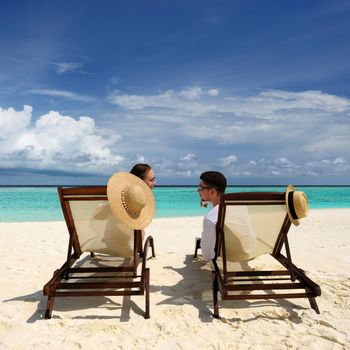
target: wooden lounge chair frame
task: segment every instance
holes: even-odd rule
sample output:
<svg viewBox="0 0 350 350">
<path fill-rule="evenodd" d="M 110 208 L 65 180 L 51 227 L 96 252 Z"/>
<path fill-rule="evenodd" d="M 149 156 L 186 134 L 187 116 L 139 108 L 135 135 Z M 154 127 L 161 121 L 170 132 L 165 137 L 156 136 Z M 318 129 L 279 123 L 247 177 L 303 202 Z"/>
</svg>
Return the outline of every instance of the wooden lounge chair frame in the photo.
<svg viewBox="0 0 350 350">
<path fill-rule="evenodd" d="M 307 276 L 304 271 L 293 264 L 287 235 L 291 225 L 287 212 L 277 237 L 271 256 L 277 260 L 283 268 L 279 270 L 272 270 L 258 271 L 252 270 L 246 271 L 230 270 L 226 257 L 225 236 L 224 232 L 225 216 L 227 207 L 233 205 L 241 205 L 245 206 L 254 205 L 285 205 L 285 193 L 273 192 L 250 192 L 248 193 L 237 193 L 221 195 L 220 200 L 218 218 L 216 229 L 216 242 L 215 251 L 216 255 L 213 261 L 214 271 L 212 271 L 213 279 L 213 298 L 214 310 L 213 317 L 219 318 L 218 292 L 220 292 L 222 300 L 276 299 L 303 298 L 308 298 L 311 307 L 319 314 L 319 310 L 315 298 L 321 295 L 321 288 Z M 286 256 L 281 253 L 283 245 Z"/>
<path fill-rule="evenodd" d="M 145 295 L 145 318 L 150 318 L 150 307 L 149 286 L 150 270 L 146 266 L 148 250 L 151 246 L 153 258 L 155 255 L 153 238 L 150 236 L 146 239 L 142 250 L 142 234 L 141 230 L 134 230 L 134 243 L 133 256 L 130 263 L 126 266 L 76 267 L 74 264 L 81 258 L 82 252 L 79 241 L 77 231 L 71 209 L 71 202 L 78 201 L 107 201 L 106 186 L 94 186 L 96 187 L 58 188 L 59 197 L 69 234 L 69 242 L 66 262 L 59 269 L 55 271 L 51 280 L 47 282 L 43 288 L 43 294 L 48 298 L 46 307 L 45 318 L 51 318 L 55 297 L 111 296 Z M 141 260 L 142 262 L 141 272 L 138 275 L 138 267 Z M 94 252 L 91 252 L 91 257 L 95 256 Z"/>
</svg>

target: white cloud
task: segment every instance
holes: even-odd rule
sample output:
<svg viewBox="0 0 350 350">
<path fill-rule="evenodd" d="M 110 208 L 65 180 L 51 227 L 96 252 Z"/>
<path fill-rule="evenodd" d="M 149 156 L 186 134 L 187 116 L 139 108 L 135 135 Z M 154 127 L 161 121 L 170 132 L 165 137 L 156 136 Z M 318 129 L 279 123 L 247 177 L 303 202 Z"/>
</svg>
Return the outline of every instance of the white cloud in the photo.
<svg viewBox="0 0 350 350">
<path fill-rule="evenodd" d="M 137 158 L 139 164 L 140 163 L 145 163 L 146 161 L 145 157 L 141 156 L 140 156 Z"/>
<path fill-rule="evenodd" d="M 194 173 L 190 170 L 188 169 L 186 170 L 178 170 L 174 173 L 179 177 L 188 178 L 190 178 L 194 177 Z"/>
<path fill-rule="evenodd" d="M 232 165 L 236 163 L 238 158 L 234 155 L 231 155 L 221 159 L 222 163 L 225 167 Z"/>
<path fill-rule="evenodd" d="M 61 73 L 65 73 L 69 71 L 73 71 L 79 69 L 81 66 L 82 68 L 82 63 L 66 62 L 54 62 L 56 63 L 52 63 L 57 66 L 57 72 L 63 74 Z"/>
<path fill-rule="evenodd" d="M 123 160 L 123 157 L 115 154 L 110 147 L 110 143 L 115 143 L 121 139 L 118 134 L 113 133 L 113 139 L 110 138 L 111 134 L 107 131 L 96 127 L 93 118 L 83 116 L 76 120 L 69 116 L 64 116 L 57 112 L 52 111 L 40 117 L 35 124 L 31 126 L 31 114 L 33 109 L 29 106 L 25 106 L 23 110 L 18 112 L 11 108 L 7 110 L 0 109 L 0 119 L 3 132 L 0 141 L 0 167 L 24 167 L 41 169 L 62 170 L 70 172 L 103 173 L 108 172 Z"/>
<path fill-rule="evenodd" d="M 33 94 L 45 95 L 49 96 L 58 97 L 61 97 L 70 100 L 81 101 L 85 101 L 87 102 L 95 100 L 91 97 L 68 91 L 51 89 L 33 89 L 29 91 Z"/>
<path fill-rule="evenodd" d="M 249 174 L 272 176 L 307 174 L 314 176 L 318 169 L 317 162 L 323 159 L 343 158 L 345 162 L 349 162 L 347 149 L 350 149 L 350 140 L 348 136 L 350 131 L 350 100 L 344 97 L 327 94 L 320 91 L 310 91 L 296 92 L 276 90 L 261 91 L 253 95 L 229 95 L 215 88 L 207 90 L 202 87 L 197 86 L 176 91 L 170 90 L 153 95 L 129 95 L 118 92 L 109 96 L 110 101 L 119 106 L 119 123 L 121 116 L 131 124 L 123 124 L 127 129 L 137 123 L 138 127 L 133 129 L 135 139 L 145 139 L 144 134 L 148 135 L 146 139 L 158 140 L 154 143 L 159 148 L 155 151 L 162 157 L 172 153 L 172 160 L 176 157 L 175 149 L 181 152 L 182 144 L 191 145 L 198 158 L 190 164 L 186 163 L 185 158 L 180 159 L 178 166 L 172 165 L 182 174 L 188 174 L 187 169 L 194 171 L 194 166 L 203 166 L 203 159 L 210 168 L 220 167 L 236 175 Z M 217 149 L 209 158 L 205 154 L 205 147 L 211 150 Z M 233 146 L 236 154 L 228 157 Z M 258 160 L 263 157 L 268 160 L 262 162 Z M 334 173 L 329 164 L 329 173 Z M 218 154 L 217 158 L 213 154 Z M 343 166 L 343 170 L 348 168 Z"/>
<path fill-rule="evenodd" d="M 281 158 L 275 159 L 275 163 L 279 165 L 283 165 L 287 166 L 292 163 L 291 162 L 291 161 L 286 158 L 282 157 Z"/>
<path fill-rule="evenodd" d="M 191 162 L 195 160 L 196 158 L 196 156 L 192 153 L 191 153 L 181 158 L 181 159 L 186 162 Z"/>
<path fill-rule="evenodd" d="M 133 110 L 144 109 L 150 107 L 158 107 L 167 108 L 167 106 L 172 107 L 174 100 L 174 95 L 173 91 L 166 91 L 157 95 L 152 95 L 148 96 L 140 95 L 120 95 L 117 91 L 117 93 L 110 94 L 108 98 L 112 103 L 124 108 Z"/>
<path fill-rule="evenodd" d="M 78 120 L 53 111 L 43 115 L 31 126 L 31 107 L 27 106 L 22 111 L 2 110 L 1 127 L 6 130 L 7 140 L 1 135 L 1 146 L 2 164 L 20 164 L 20 158 L 40 167 L 57 167 L 65 162 L 73 169 L 102 172 L 117 168 L 126 169 L 134 162 L 147 162 L 155 169 L 157 177 L 166 176 L 197 177 L 199 173 L 208 169 L 217 169 L 234 176 L 269 177 L 314 176 L 318 174 L 350 176 L 349 163 L 350 99 L 315 91 L 294 92 L 273 90 L 263 91 L 249 96 L 229 95 L 220 88 L 220 94 L 204 88 L 197 86 L 178 90 L 169 90 L 152 95 L 131 95 L 115 92 L 107 98 L 119 108 L 99 121 L 104 128 L 97 127 L 93 118 L 81 116 Z"/>
<path fill-rule="evenodd" d="M 156 95 L 134 95 L 122 94 L 118 91 L 111 93 L 108 97 L 111 103 L 115 104 L 126 109 L 135 110 L 150 108 L 162 108 L 168 110 L 174 110 L 194 112 L 198 111 L 202 113 L 213 107 L 209 106 L 201 106 L 202 102 L 200 99 L 204 96 L 218 96 L 218 89 L 211 89 L 207 91 L 200 87 L 195 87 L 187 88 L 179 91 L 167 90 Z"/>
<path fill-rule="evenodd" d="M 219 92 L 219 90 L 217 89 L 209 89 L 207 93 L 209 96 L 218 96 Z"/>
<path fill-rule="evenodd" d="M 0 126 L 1 134 L 0 141 L 2 137 L 6 137 L 15 133 L 20 133 L 28 127 L 30 123 L 32 110 L 32 106 L 25 105 L 22 111 L 17 112 L 14 108 L 2 109 L 0 106 Z"/>
<path fill-rule="evenodd" d="M 331 112 L 343 112 L 349 110 L 349 100 L 345 98 L 323 93 L 320 91 L 306 91 L 298 93 L 294 92 L 275 90 L 271 90 L 269 91 L 265 91 L 260 94 L 260 96 L 270 99 L 277 105 L 280 105 L 281 108 L 285 109 L 286 107 L 290 109 L 295 108 L 319 109 Z"/>
<path fill-rule="evenodd" d="M 332 163 L 336 164 L 340 164 L 342 165 L 346 164 L 346 162 L 343 158 L 339 157 L 333 160 L 335 161 Z"/>
<path fill-rule="evenodd" d="M 350 139 L 349 135 L 350 129 L 350 122 L 348 123 L 341 123 L 338 125 L 325 125 L 319 128 L 319 132 L 314 134 L 305 144 L 305 150 L 311 153 L 321 154 L 322 155 L 331 153 L 336 154 L 340 150 L 344 150 L 349 149 L 350 143 Z"/>
<path fill-rule="evenodd" d="M 180 91 L 179 96 L 182 96 L 189 100 L 195 100 L 199 98 L 200 98 L 201 95 L 203 95 L 203 89 L 200 87 L 194 87 Z"/>
</svg>

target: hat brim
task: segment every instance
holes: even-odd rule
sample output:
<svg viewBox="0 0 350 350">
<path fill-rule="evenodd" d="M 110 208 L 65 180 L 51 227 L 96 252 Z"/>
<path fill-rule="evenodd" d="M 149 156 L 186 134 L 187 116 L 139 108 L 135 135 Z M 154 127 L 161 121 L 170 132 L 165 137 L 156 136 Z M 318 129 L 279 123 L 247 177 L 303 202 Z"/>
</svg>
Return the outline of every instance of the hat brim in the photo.
<svg viewBox="0 0 350 350">
<path fill-rule="evenodd" d="M 118 221 L 135 230 L 140 230 L 148 226 L 151 222 L 154 216 L 155 210 L 155 200 L 152 192 L 145 182 L 136 176 L 127 172 L 120 172 L 113 175 L 109 180 L 107 186 L 107 195 L 110 207 L 114 215 Z M 145 206 L 138 215 L 133 215 L 126 211 L 122 201 L 122 192 L 127 186 L 139 186 L 145 194 L 146 200 L 146 204 Z"/>
<path fill-rule="evenodd" d="M 295 189 L 293 185 L 289 184 L 286 190 L 285 199 L 287 210 L 288 215 L 291 221 L 294 225 L 298 226 L 300 223 L 299 219 L 296 219 L 291 215 L 289 203 L 289 193 L 295 191 Z"/>
</svg>

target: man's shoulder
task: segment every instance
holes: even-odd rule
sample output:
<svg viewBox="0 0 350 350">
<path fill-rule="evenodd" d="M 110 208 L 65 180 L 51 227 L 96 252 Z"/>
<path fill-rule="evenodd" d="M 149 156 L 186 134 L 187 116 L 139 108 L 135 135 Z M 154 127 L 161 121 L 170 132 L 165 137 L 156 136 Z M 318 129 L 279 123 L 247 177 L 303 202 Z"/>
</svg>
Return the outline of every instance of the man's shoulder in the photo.
<svg viewBox="0 0 350 350">
<path fill-rule="evenodd" d="M 218 205 L 214 207 L 205 215 L 204 220 L 206 221 L 210 221 L 216 224 L 218 216 Z"/>
</svg>

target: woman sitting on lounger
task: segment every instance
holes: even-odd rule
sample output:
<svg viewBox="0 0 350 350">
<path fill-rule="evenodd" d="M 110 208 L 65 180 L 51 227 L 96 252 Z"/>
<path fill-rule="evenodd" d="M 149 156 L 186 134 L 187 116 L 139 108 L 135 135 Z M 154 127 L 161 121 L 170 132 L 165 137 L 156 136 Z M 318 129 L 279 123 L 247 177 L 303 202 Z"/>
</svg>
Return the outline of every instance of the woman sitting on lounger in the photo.
<svg viewBox="0 0 350 350">
<path fill-rule="evenodd" d="M 140 178 L 152 189 L 156 185 L 155 176 L 153 169 L 147 164 L 143 163 L 139 163 L 135 165 L 134 165 L 132 169 L 131 168 L 130 173 Z"/>
<path fill-rule="evenodd" d="M 154 189 L 153 188 L 156 184 L 154 171 L 153 170 L 150 165 L 149 165 L 145 163 L 139 163 L 134 165 L 132 169 L 131 168 L 130 173 L 138 177 L 144 181 L 148 186 L 152 191 Z M 144 229 L 143 231 L 142 229 L 142 240 L 143 240 L 145 233 Z"/>
</svg>

